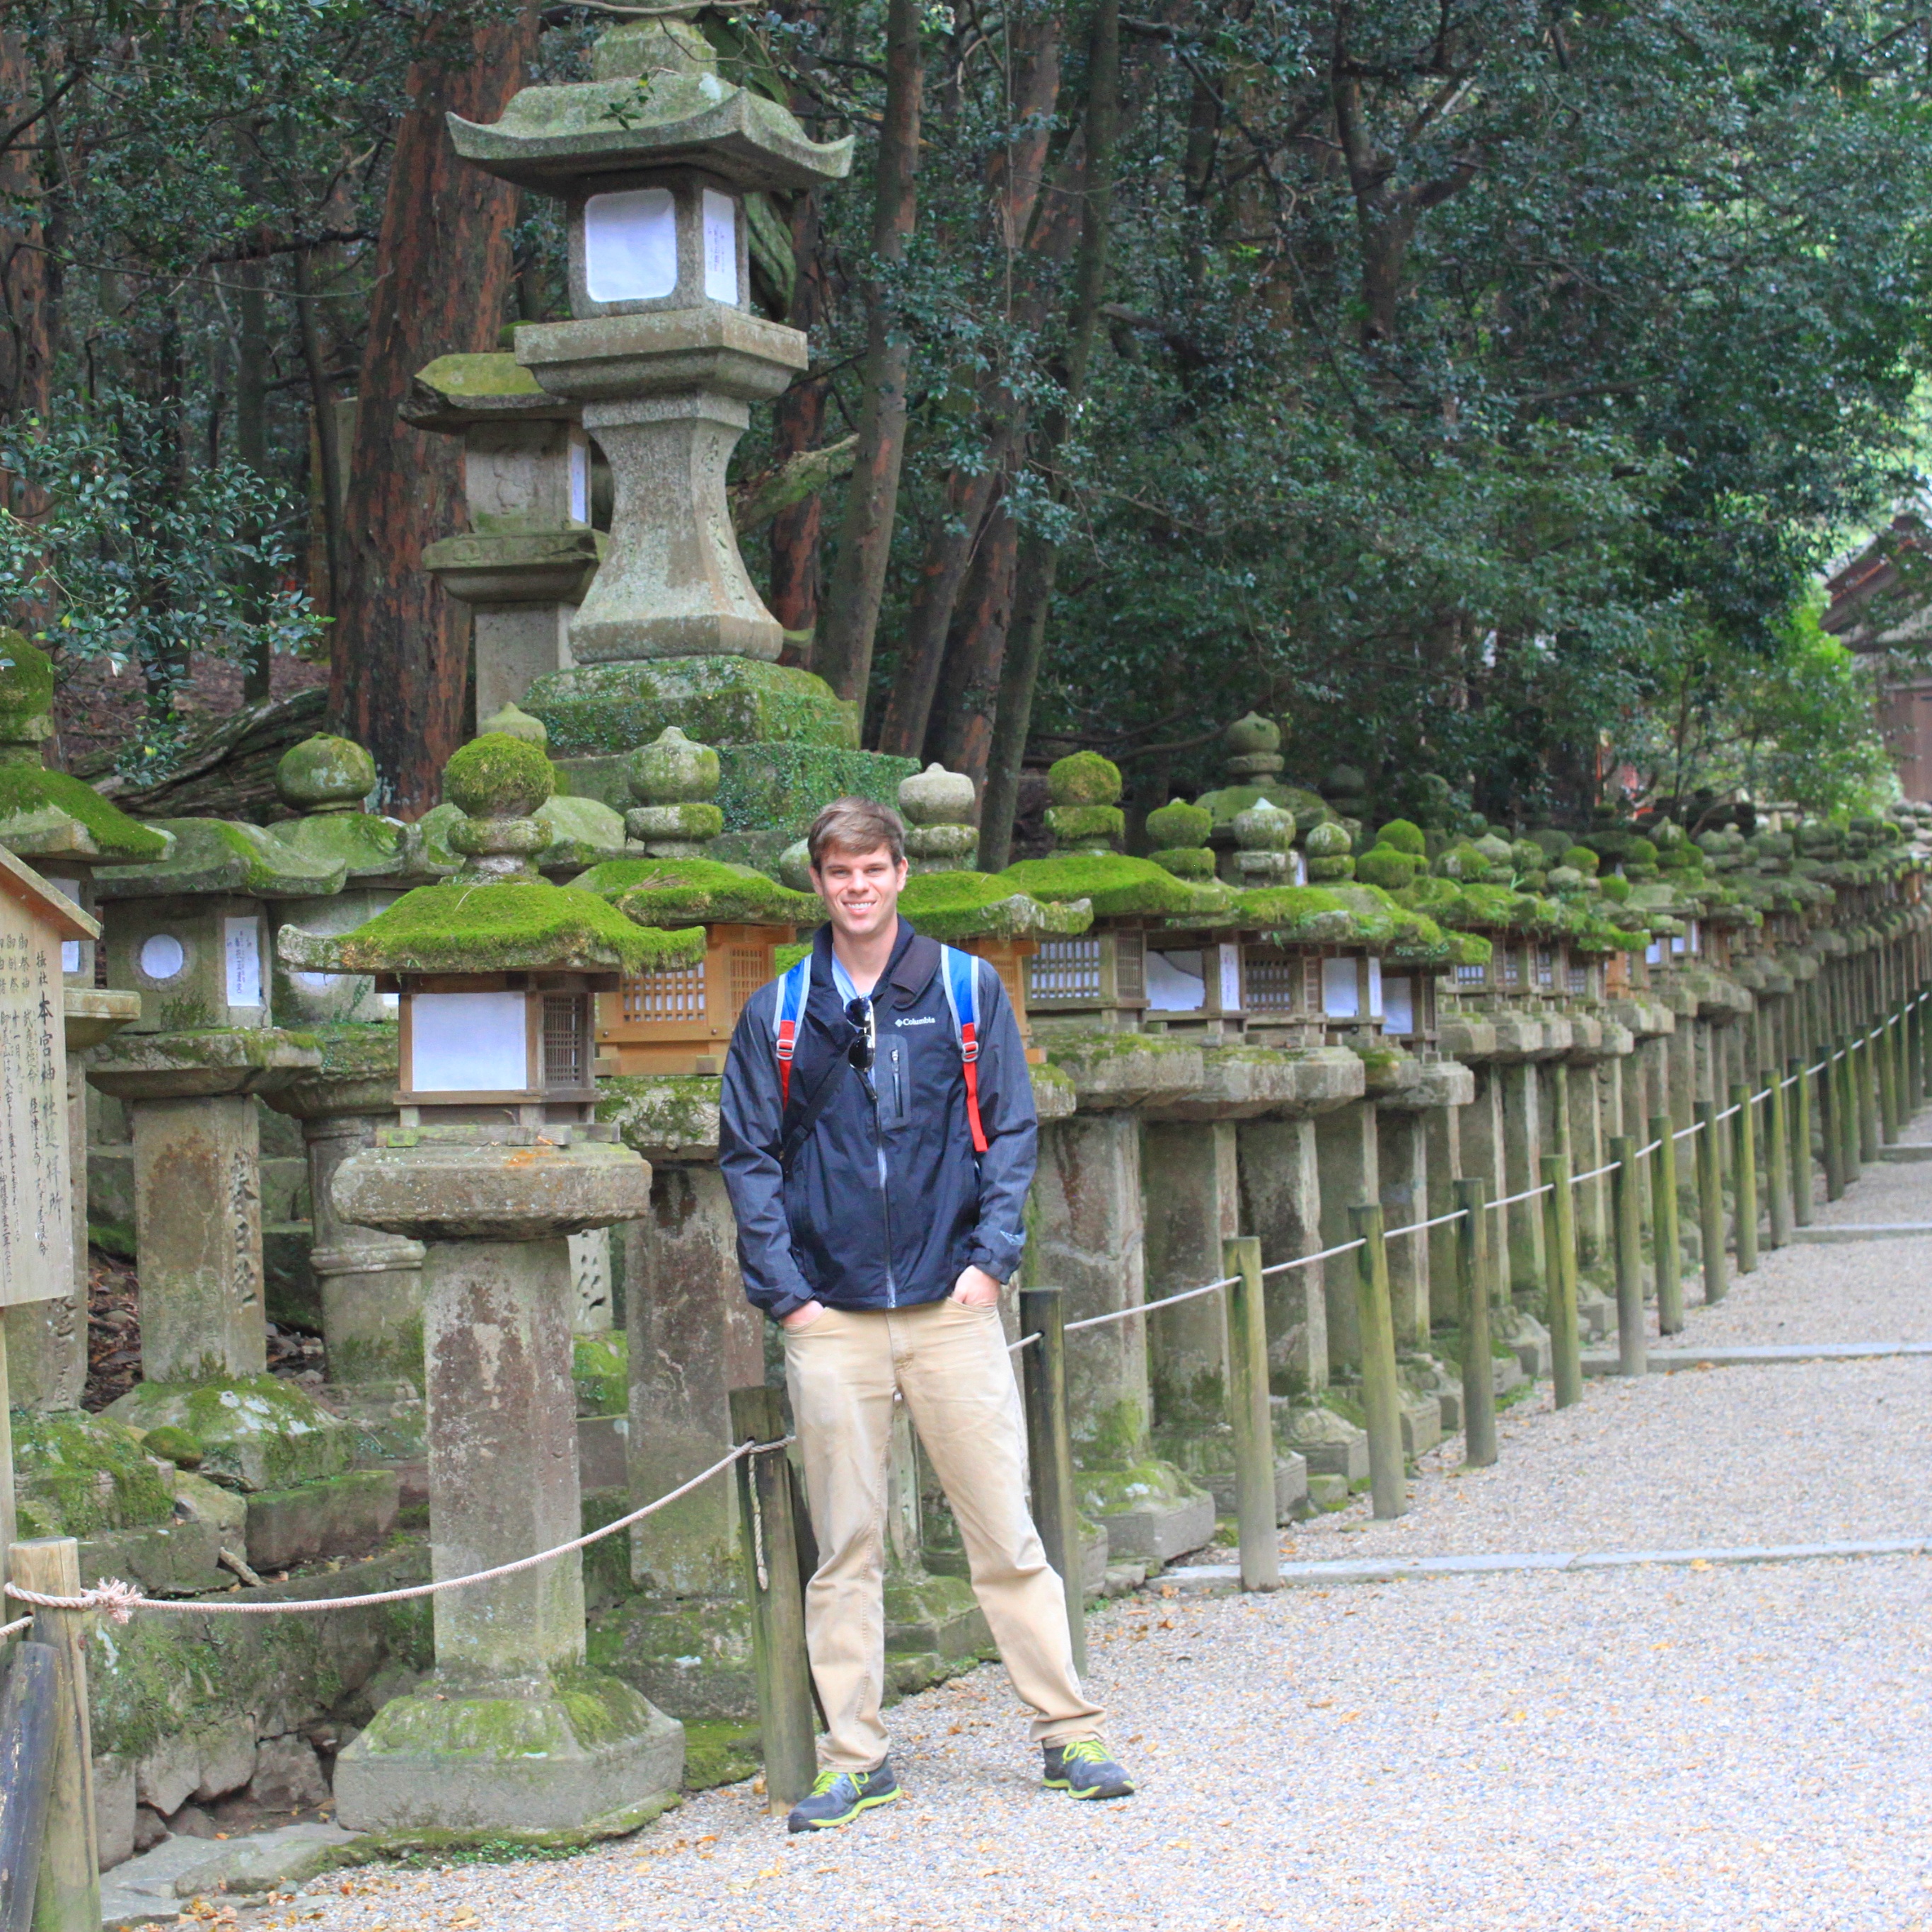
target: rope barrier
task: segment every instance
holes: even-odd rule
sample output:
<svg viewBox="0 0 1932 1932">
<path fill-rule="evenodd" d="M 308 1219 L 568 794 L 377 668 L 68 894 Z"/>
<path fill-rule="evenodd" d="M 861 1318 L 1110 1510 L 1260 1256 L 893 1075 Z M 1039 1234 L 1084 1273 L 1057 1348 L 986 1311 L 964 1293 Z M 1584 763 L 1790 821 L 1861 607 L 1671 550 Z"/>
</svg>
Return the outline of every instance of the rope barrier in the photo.
<svg viewBox="0 0 1932 1932">
<path fill-rule="evenodd" d="M 1742 1111 L 1742 1102 L 1718 1112 L 1714 1117 L 1715 1121 L 1719 1124 L 1735 1116 Z"/>
<path fill-rule="evenodd" d="M 1618 1163 L 1612 1162 L 1598 1168 L 1572 1177 L 1570 1184 L 1573 1188 L 1592 1180 L 1604 1177 L 1615 1172 Z"/>
<path fill-rule="evenodd" d="M 1459 1208 L 1421 1222 L 1384 1232 L 1384 1240 L 1418 1233 L 1458 1220 L 1466 1214 L 1468 1210 Z"/>
<path fill-rule="evenodd" d="M 1642 1159 L 1661 1149 L 1666 1144 L 1663 1138 L 1658 1138 L 1635 1150 L 1634 1158 Z"/>
<path fill-rule="evenodd" d="M 1546 1184 L 1514 1195 L 1502 1197 L 1488 1204 L 1490 1209 L 1494 1211 L 1536 1198 L 1553 1190 L 1554 1184 Z"/>
<path fill-rule="evenodd" d="M 1365 1238 L 1358 1238 L 1347 1243 L 1306 1256 L 1274 1264 L 1259 1271 L 1263 1277 L 1298 1268 L 1354 1251 L 1366 1245 Z"/>
<path fill-rule="evenodd" d="M 1040 1331 L 1033 1331 L 1007 1346 L 1008 1354 L 1016 1354 L 1041 1339 Z"/>
<path fill-rule="evenodd" d="M 0 1626 L 0 1640 L 11 1636 L 31 1628 L 35 1618 L 30 1615 Z"/>
<path fill-rule="evenodd" d="M 1703 1122 L 1699 1121 L 1684 1129 L 1675 1131 L 1671 1138 L 1673 1142 L 1685 1139 L 1691 1137 L 1702 1130 Z"/>
<path fill-rule="evenodd" d="M 1238 1276 L 1227 1277 L 1162 1299 L 1064 1324 L 1064 1332 L 1070 1333 L 1108 1324 L 1222 1290 L 1240 1279 Z"/>
<path fill-rule="evenodd" d="M 134 1586 L 118 1580 L 106 1580 L 76 1597 L 58 1597 L 26 1589 L 10 1581 L 4 1587 L 6 1597 L 41 1608 L 104 1611 L 113 1624 L 125 1624 L 134 1609 L 194 1613 L 260 1614 L 296 1613 L 370 1606 L 418 1598 L 514 1574 L 581 1550 L 658 1511 L 751 1454 L 779 1452 L 796 1440 L 789 1436 L 776 1442 L 742 1443 L 704 1471 L 664 1496 L 593 1531 L 554 1548 L 478 1573 L 393 1590 L 344 1598 L 235 1603 L 198 1599 L 157 1600 L 146 1598 Z"/>
</svg>

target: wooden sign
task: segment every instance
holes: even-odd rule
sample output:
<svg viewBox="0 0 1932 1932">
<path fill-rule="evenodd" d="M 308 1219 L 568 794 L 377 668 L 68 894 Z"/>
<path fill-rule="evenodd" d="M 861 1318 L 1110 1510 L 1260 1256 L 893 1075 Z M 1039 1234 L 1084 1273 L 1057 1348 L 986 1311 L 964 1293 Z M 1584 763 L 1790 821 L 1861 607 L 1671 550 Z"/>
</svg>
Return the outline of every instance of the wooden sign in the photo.
<svg viewBox="0 0 1932 1932">
<path fill-rule="evenodd" d="M 61 948 L 64 942 L 98 938 L 99 927 L 93 920 L 9 853 L 0 848 L 0 1306 L 68 1296 L 74 1288 L 72 1204 L 70 1184 Z"/>
</svg>

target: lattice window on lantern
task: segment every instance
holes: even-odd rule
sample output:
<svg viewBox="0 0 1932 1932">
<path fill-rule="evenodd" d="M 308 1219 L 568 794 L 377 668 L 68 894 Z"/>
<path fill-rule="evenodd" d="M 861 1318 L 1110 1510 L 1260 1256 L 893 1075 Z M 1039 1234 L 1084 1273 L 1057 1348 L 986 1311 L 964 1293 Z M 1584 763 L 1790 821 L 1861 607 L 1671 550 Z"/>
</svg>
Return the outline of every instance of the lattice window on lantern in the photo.
<svg viewBox="0 0 1932 1932">
<path fill-rule="evenodd" d="M 1502 963 L 1502 983 L 1505 988 L 1520 988 L 1522 983 L 1521 952 L 1516 947 L 1510 946 L 1502 949 L 1499 956 Z"/>
<path fill-rule="evenodd" d="M 1274 950 L 1251 947 L 1247 957 L 1247 1000 L 1250 1010 L 1256 1013 L 1282 1014 L 1294 1011 L 1303 982 L 1303 963 L 1300 956 Z"/>
<path fill-rule="evenodd" d="M 1535 984 L 1539 990 L 1553 991 L 1555 987 L 1555 962 L 1552 948 L 1539 946 L 1534 949 L 1534 964 Z"/>
<path fill-rule="evenodd" d="M 750 997 L 773 976 L 772 952 L 769 948 L 752 946 L 732 946 L 727 951 L 728 987 L 730 1008 L 730 1022 L 734 1027 Z"/>
<path fill-rule="evenodd" d="M 579 1090 L 590 1084 L 588 1068 L 585 1002 L 579 995 L 546 994 L 542 999 L 542 1085 L 548 1091 Z"/>
<path fill-rule="evenodd" d="M 1042 1004 L 1058 1000 L 1095 1000 L 1101 992 L 1101 941 L 1098 936 L 1042 940 L 1038 951 L 1025 962 L 1028 1003 Z"/>
<path fill-rule="evenodd" d="M 1462 988 L 1480 988 L 1487 982 L 1489 969 L 1486 964 L 1462 962 L 1457 964 L 1455 970 L 1455 979 L 1457 986 Z"/>
<path fill-rule="evenodd" d="M 621 994 L 622 1017 L 627 1023 L 661 1021 L 689 1022 L 704 1019 L 706 1012 L 705 972 L 702 964 L 687 968 L 669 969 L 623 976 Z"/>
<path fill-rule="evenodd" d="M 1130 929 L 1118 932 L 1114 936 L 1115 996 L 1122 1003 L 1132 1004 L 1143 1001 L 1146 994 L 1145 952 L 1144 937 L 1140 931 Z"/>
<path fill-rule="evenodd" d="M 1583 996 L 1588 992 L 1588 970 L 1587 967 L 1573 960 L 1568 963 L 1567 969 L 1567 990 L 1572 996 Z"/>
</svg>

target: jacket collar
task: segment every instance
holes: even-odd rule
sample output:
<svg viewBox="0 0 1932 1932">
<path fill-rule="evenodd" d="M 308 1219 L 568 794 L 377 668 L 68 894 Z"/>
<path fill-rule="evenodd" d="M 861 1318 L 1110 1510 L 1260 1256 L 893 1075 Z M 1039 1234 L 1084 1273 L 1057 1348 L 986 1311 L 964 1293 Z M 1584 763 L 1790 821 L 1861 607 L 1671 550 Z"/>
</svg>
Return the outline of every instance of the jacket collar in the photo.
<svg viewBox="0 0 1932 1932">
<path fill-rule="evenodd" d="M 892 986 L 895 1004 L 902 1009 L 910 1006 L 922 996 L 938 968 L 941 951 L 938 943 L 919 935 L 903 916 L 899 916 L 894 946 L 880 983 Z M 819 926 L 814 935 L 814 986 L 822 986 L 835 1005 L 838 1004 L 832 971 L 832 928 L 829 920 Z"/>
</svg>

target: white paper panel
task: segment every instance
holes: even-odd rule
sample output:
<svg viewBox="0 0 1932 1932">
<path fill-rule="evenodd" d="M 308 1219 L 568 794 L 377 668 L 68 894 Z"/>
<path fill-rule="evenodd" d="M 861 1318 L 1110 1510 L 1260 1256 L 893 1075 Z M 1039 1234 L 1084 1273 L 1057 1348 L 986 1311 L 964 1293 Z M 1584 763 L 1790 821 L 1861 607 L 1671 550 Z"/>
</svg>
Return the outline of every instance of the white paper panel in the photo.
<svg viewBox="0 0 1932 1932">
<path fill-rule="evenodd" d="M 1372 1018 L 1384 1018 L 1384 985 L 1380 959 L 1372 957 L 1368 962 L 1369 1000 L 1369 1016 Z"/>
<path fill-rule="evenodd" d="M 1205 1004 L 1206 993 L 1202 954 L 1198 950 L 1157 951 L 1150 949 L 1145 955 L 1145 988 L 1147 1008 L 1153 1011 L 1199 1011 Z"/>
<path fill-rule="evenodd" d="M 1329 1018 L 1349 1018 L 1360 1017 L 1360 1006 L 1357 962 L 1352 958 L 1330 958 L 1323 961 L 1323 1001 L 1324 1014 Z"/>
<path fill-rule="evenodd" d="M 1240 947 L 1234 943 L 1223 943 L 1219 946 L 1221 984 L 1220 1001 L 1223 1012 L 1238 1012 L 1242 1006 L 1242 994 Z"/>
<path fill-rule="evenodd" d="M 652 188 L 592 195 L 586 201 L 584 214 L 586 289 L 591 300 L 601 302 L 652 299 L 671 295 L 677 284 L 676 223 L 672 194 L 667 188 Z"/>
<path fill-rule="evenodd" d="M 708 188 L 702 194 L 702 216 L 705 294 L 712 299 L 734 306 L 740 299 L 736 203 L 730 196 Z"/>
<path fill-rule="evenodd" d="M 572 428 L 568 447 L 568 520 L 574 523 L 586 523 L 590 520 L 590 458 L 587 440 L 582 429 Z"/>
<path fill-rule="evenodd" d="M 264 1005 L 259 924 L 254 916 L 224 917 L 223 923 L 225 998 L 230 1006 L 258 1008 Z"/>
<path fill-rule="evenodd" d="M 1412 980 L 1406 976 L 1391 976 L 1381 981 L 1385 1032 L 1391 1036 L 1406 1036 L 1414 1031 Z"/>
<path fill-rule="evenodd" d="M 142 942 L 136 957 L 140 971 L 152 981 L 166 982 L 180 974 L 186 963 L 186 952 L 180 939 L 171 934 L 163 932 L 152 934 Z"/>
<path fill-rule="evenodd" d="M 406 1087 L 416 1092 L 524 1091 L 528 1088 L 525 996 L 518 992 L 414 994 L 411 1001 L 412 1064 Z"/>
</svg>

